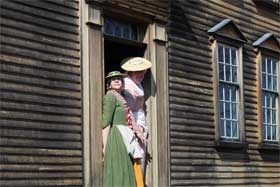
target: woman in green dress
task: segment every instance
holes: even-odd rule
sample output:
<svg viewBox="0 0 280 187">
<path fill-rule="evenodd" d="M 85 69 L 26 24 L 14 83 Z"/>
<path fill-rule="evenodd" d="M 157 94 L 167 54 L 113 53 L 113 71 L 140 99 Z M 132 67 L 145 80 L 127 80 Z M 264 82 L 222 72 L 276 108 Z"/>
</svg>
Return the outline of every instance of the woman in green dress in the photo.
<svg viewBox="0 0 280 187">
<path fill-rule="evenodd" d="M 126 113 L 127 108 L 125 105 L 126 103 L 124 99 L 121 95 L 121 92 L 123 88 L 123 78 L 126 76 L 117 71 L 114 71 L 109 73 L 106 77 L 107 83 L 107 92 L 103 99 L 103 109 L 102 118 L 103 122 L 102 127 L 103 143 L 104 167 L 103 186 L 109 187 L 110 186 L 131 187 L 135 187 L 136 183 L 134 171 L 133 166 L 133 161 L 129 155 L 125 144 L 124 143 L 122 135 L 119 130 L 118 126 L 122 125 L 126 126 L 128 124 L 127 111 Z"/>
</svg>

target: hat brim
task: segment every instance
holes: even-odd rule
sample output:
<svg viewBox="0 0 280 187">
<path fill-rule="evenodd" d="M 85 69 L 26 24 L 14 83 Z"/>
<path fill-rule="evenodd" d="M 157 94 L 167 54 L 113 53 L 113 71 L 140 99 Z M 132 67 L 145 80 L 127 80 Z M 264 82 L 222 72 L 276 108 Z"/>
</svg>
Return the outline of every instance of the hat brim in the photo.
<svg viewBox="0 0 280 187">
<path fill-rule="evenodd" d="M 148 60 L 144 58 L 138 57 L 129 57 L 131 58 L 124 59 L 121 63 L 121 68 L 127 71 L 142 71 L 148 69 L 152 66 L 152 63 Z"/>
<path fill-rule="evenodd" d="M 105 77 L 105 79 L 108 79 L 114 77 L 119 77 L 124 78 L 128 76 L 125 74 L 119 74 L 117 75 L 110 75 Z"/>
</svg>

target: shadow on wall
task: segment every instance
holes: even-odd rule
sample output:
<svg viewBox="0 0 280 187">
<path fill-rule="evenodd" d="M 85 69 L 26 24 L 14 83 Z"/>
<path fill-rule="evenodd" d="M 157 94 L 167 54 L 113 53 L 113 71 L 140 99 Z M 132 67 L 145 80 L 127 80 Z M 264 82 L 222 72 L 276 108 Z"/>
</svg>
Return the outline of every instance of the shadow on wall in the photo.
<svg viewBox="0 0 280 187">
<path fill-rule="evenodd" d="M 243 9 L 244 7 L 244 1 L 242 0 L 233 0 L 235 1 L 231 0 L 223 0 L 223 1 L 235 6 L 236 6 Z"/>
<path fill-rule="evenodd" d="M 277 164 L 280 160 L 280 154 L 279 150 L 260 150 L 260 153 L 262 160 L 266 161 L 277 162 Z"/>
<path fill-rule="evenodd" d="M 150 96 L 155 96 L 157 91 L 156 88 L 155 78 L 154 78 L 153 74 L 152 74 L 150 69 L 148 69 L 145 75 L 145 77 L 143 81 L 143 85 L 149 85 L 144 87 L 145 91 L 145 101 L 149 99 Z"/>
<path fill-rule="evenodd" d="M 250 160 L 249 155 L 246 148 L 245 149 L 241 149 L 225 148 L 220 148 L 222 149 L 216 148 L 217 152 L 221 160 L 227 162 L 232 162 L 236 161 L 241 162 L 249 162 Z"/>
<path fill-rule="evenodd" d="M 251 160 L 250 159 L 248 151 L 247 153 L 247 148 L 243 147 L 245 148 L 236 149 L 230 148 L 220 148 L 222 149 L 216 148 L 216 150 L 221 160 L 225 161 L 226 162 L 232 162 L 236 161 L 245 163 L 248 162 L 253 161 Z M 279 150 L 260 149 L 259 151 L 261 158 L 261 160 L 265 161 L 276 162 L 278 163 L 280 160 L 280 154 Z"/>
<path fill-rule="evenodd" d="M 271 0 L 264 1 L 256 0 L 252 0 L 252 3 L 255 5 L 257 13 L 262 16 L 271 19 L 273 17 L 274 17 L 278 20 L 279 20 L 280 4 L 280 2 L 275 1 L 275 2 Z"/>
<path fill-rule="evenodd" d="M 200 43 L 195 36 L 195 34 L 193 30 L 192 31 L 192 27 L 188 21 L 189 20 L 188 15 L 189 15 L 193 14 L 191 13 L 193 8 L 186 5 L 179 0 L 172 0 L 170 4 L 171 4 L 171 9 L 168 26 L 168 35 L 171 36 L 169 35 L 175 36 L 179 38 L 182 38 L 190 40 L 196 43 L 198 47 L 200 44 Z M 193 1 L 191 5 L 195 5 L 197 1 Z"/>
</svg>

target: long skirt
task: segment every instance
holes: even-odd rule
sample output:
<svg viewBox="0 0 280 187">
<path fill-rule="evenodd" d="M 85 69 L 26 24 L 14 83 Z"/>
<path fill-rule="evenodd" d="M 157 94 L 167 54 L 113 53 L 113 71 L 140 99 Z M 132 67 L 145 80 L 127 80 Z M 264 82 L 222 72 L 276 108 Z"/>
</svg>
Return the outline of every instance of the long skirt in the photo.
<svg viewBox="0 0 280 187">
<path fill-rule="evenodd" d="M 104 158 L 104 171 L 103 186 L 108 187 L 134 187 L 136 186 L 136 182 L 133 165 L 133 162 L 130 156 L 129 156 L 121 135 L 117 127 L 112 126 L 109 133 L 106 146 Z"/>
</svg>

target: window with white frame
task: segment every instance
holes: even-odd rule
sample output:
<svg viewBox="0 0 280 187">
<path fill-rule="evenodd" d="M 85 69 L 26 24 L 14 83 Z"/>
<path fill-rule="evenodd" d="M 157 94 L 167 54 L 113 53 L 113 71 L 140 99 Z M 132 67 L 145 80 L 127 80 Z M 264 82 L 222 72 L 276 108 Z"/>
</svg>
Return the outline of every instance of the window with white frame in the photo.
<svg viewBox="0 0 280 187">
<path fill-rule="evenodd" d="M 278 63 L 275 59 L 265 56 L 263 58 L 262 56 L 261 69 L 261 73 L 262 103 L 262 132 L 263 140 L 266 141 L 273 142 L 277 142 L 279 139 L 279 121 L 279 116 L 278 112 L 279 108 L 278 103 L 279 96 L 278 83 L 279 85 L 278 79 L 279 75 L 278 70 Z"/>
<path fill-rule="evenodd" d="M 219 96 L 218 94 L 219 108 L 219 122 L 220 138 L 225 139 L 239 139 L 239 134 L 238 113 L 239 97 L 238 95 L 240 87 L 239 85 L 238 70 L 239 66 L 238 57 L 238 49 L 234 47 L 230 47 L 225 45 L 218 44 L 217 56 L 218 64 L 218 88 Z"/>
<path fill-rule="evenodd" d="M 138 37 L 138 30 L 137 26 L 131 23 L 121 21 L 109 18 L 105 17 L 107 18 L 104 18 L 104 33 L 114 37 L 123 38 L 125 39 L 137 41 Z"/>
</svg>

